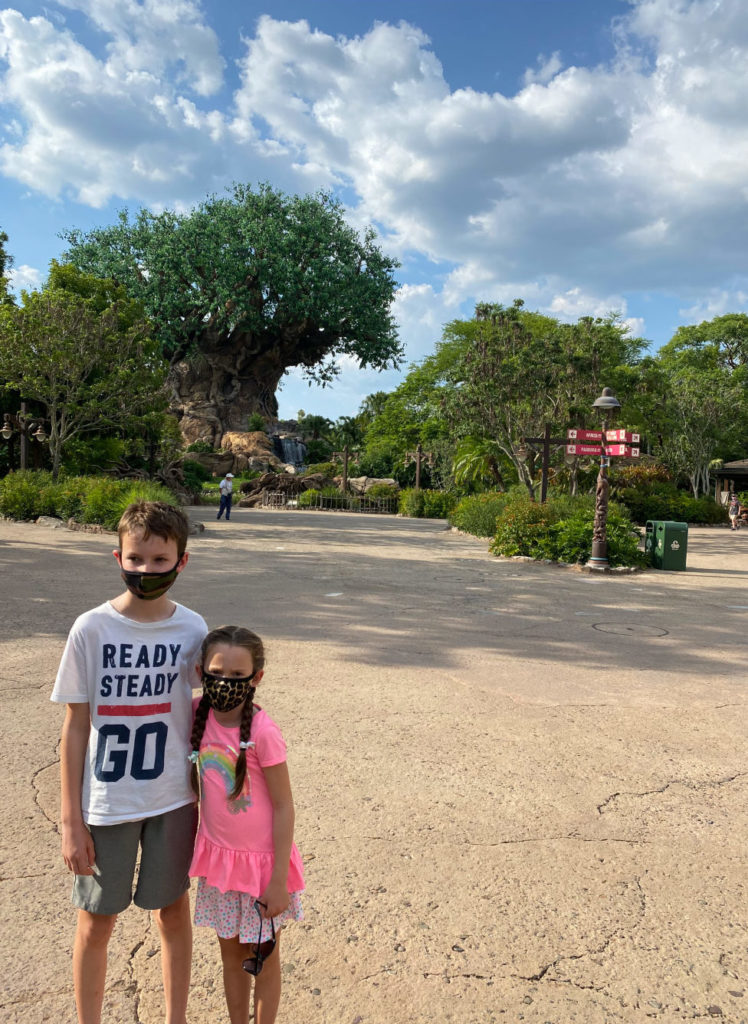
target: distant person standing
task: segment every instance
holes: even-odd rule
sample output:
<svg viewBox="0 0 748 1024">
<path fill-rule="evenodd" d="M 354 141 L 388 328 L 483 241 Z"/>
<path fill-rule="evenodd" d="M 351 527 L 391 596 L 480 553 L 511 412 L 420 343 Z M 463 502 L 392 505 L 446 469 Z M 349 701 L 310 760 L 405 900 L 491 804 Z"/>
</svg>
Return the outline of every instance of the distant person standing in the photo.
<svg viewBox="0 0 748 1024">
<path fill-rule="evenodd" d="M 233 482 L 234 476 L 229 471 L 221 481 L 219 485 L 220 493 L 220 506 L 217 519 L 220 520 L 224 512 L 226 513 L 226 521 L 230 520 L 232 502 Z"/>
<path fill-rule="evenodd" d="M 739 528 L 740 504 L 738 496 L 734 493 L 732 493 L 729 500 L 728 509 L 728 513 L 731 524 L 731 530 L 736 530 Z"/>
</svg>

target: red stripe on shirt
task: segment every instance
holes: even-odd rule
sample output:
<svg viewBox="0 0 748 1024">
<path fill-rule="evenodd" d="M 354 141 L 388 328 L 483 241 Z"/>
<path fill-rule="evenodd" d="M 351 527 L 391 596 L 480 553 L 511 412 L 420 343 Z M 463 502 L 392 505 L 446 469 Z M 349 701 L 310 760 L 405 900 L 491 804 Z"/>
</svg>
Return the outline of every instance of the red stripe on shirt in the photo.
<svg viewBox="0 0 748 1024">
<path fill-rule="evenodd" d="M 143 716 L 167 713 L 171 712 L 171 702 L 166 703 L 138 705 L 99 705 L 97 709 L 99 715 L 119 717 Z"/>
</svg>

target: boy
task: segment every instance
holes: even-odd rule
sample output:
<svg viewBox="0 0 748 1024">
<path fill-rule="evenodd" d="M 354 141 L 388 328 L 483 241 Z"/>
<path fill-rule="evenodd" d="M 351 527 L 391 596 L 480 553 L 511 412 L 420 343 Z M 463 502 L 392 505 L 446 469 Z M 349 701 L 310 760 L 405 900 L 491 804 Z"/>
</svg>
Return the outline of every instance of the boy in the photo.
<svg viewBox="0 0 748 1024">
<path fill-rule="evenodd" d="M 187 563 L 188 520 L 183 512 L 162 502 L 140 502 L 128 506 L 118 525 L 119 548 L 113 552 L 127 588 L 122 595 L 80 616 L 71 628 L 51 699 L 67 706 L 61 741 L 61 782 L 62 856 L 74 875 L 73 903 L 79 909 L 72 965 L 79 1024 L 100 1024 L 104 993 L 107 947 L 117 916 L 133 900 L 140 907 L 153 910 L 160 930 L 167 1024 L 185 1024 L 192 946 L 187 877 L 196 825 L 196 810 L 189 780 L 188 763 L 192 690 L 201 642 L 208 629 L 202 617 L 169 599 L 167 592 Z M 134 897 L 132 887 L 138 847 L 142 856 Z"/>
</svg>

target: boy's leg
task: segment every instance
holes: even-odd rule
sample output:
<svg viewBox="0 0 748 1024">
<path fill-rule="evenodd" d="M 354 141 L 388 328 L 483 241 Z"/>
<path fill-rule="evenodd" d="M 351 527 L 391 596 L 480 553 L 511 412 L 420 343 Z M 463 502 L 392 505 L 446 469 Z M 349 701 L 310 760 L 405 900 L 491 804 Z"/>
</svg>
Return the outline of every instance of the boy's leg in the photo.
<svg viewBox="0 0 748 1024">
<path fill-rule="evenodd" d="M 96 867 L 92 875 L 76 875 L 73 884 L 73 904 L 79 909 L 73 956 L 73 970 L 76 1004 L 80 1024 L 100 1024 L 107 962 L 107 948 L 118 914 L 129 906 L 142 823 L 136 821 L 107 826 L 89 826 L 95 847 Z"/>
<path fill-rule="evenodd" d="M 255 993 L 254 1002 L 255 1024 L 275 1024 L 281 993 L 281 976 L 279 947 L 281 935 L 279 930 L 276 939 L 276 945 L 271 955 L 263 961 L 262 968 L 255 981 Z"/>
<path fill-rule="evenodd" d="M 153 911 L 161 934 L 163 974 L 167 1024 L 185 1024 L 185 1019 L 190 978 L 192 950 L 192 932 L 188 892 L 189 886 L 188 871 L 191 859 L 197 822 L 197 806 L 191 803 L 146 820 L 143 824 L 140 868 L 134 902 L 139 906 Z"/>
<path fill-rule="evenodd" d="M 73 953 L 73 968 L 75 996 L 79 1024 L 100 1024 L 105 984 L 108 944 L 118 915 L 95 914 L 84 910 L 79 910 Z"/>
<path fill-rule="evenodd" d="M 238 936 L 226 939 L 217 936 L 221 951 L 224 988 L 228 1012 L 231 1024 L 247 1024 L 249 1017 L 249 1010 L 251 987 L 251 976 L 242 969 L 242 961 L 251 955 L 252 946 L 240 943 Z"/>
<path fill-rule="evenodd" d="M 168 906 L 153 912 L 160 930 L 162 967 L 166 1010 L 166 1024 L 186 1024 L 186 1014 L 190 982 L 192 951 L 192 931 L 188 893 L 185 892 L 178 900 Z"/>
</svg>

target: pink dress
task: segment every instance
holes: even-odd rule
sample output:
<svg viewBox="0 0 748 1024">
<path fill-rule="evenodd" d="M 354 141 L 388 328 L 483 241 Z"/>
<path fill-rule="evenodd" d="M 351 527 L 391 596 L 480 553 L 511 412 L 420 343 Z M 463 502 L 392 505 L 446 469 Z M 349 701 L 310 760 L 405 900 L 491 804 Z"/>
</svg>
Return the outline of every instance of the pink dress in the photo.
<svg viewBox="0 0 748 1024">
<path fill-rule="evenodd" d="M 274 862 L 272 827 L 273 808 L 262 768 L 286 762 L 286 746 L 279 728 L 263 709 L 255 708 L 250 738 L 252 746 L 247 750 L 247 773 L 242 794 L 235 800 L 228 799 L 235 781 L 235 766 L 239 751 L 239 728 L 220 726 L 212 710 L 208 714 L 199 754 L 201 795 L 199 828 L 189 874 L 199 879 L 194 923 L 215 928 L 221 937 L 239 936 L 241 942 L 257 942 L 259 934 L 259 917 L 254 905 L 270 881 Z M 275 918 L 276 929 L 290 920 L 300 920 L 303 916 L 300 894 L 304 889 L 303 866 L 299 852 L 294 843 L 291 853 L 287 883 L 291 901 L 288 909 Z M 263 929 L 262 940 L 268 937 Z"/>
</svg>

